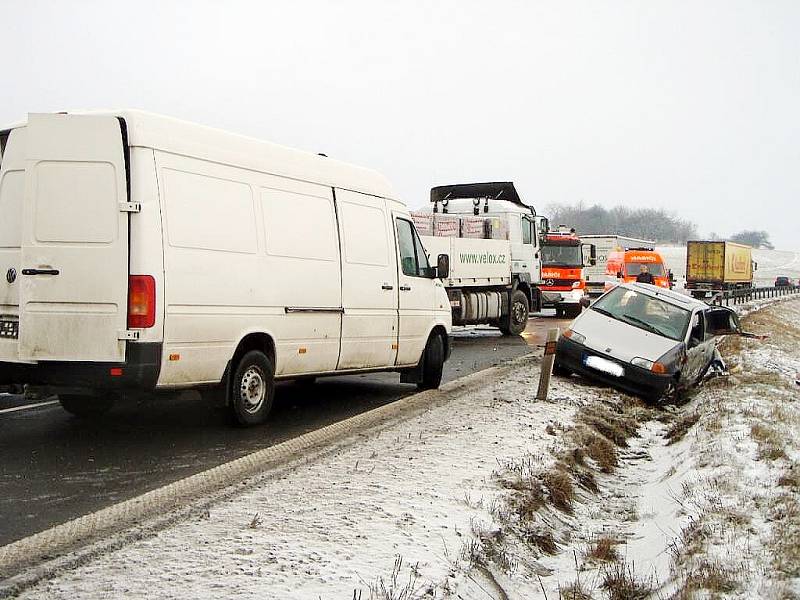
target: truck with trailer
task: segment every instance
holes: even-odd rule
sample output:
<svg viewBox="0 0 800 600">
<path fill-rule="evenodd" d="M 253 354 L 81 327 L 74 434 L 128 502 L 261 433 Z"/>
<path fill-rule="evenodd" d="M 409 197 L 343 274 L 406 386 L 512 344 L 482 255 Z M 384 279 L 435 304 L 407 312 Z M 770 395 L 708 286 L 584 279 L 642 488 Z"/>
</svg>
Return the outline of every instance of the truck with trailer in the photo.
<svg viewBox="0 0 800 600">
<path fill-rule="evenodd" d="M 547 231 L 542 242 L 541 256 L 542 264 L 542 281 L 541 290 L 544 308 L 554 308 L 558 317 L 574 318 L 579 315 L 584 305 L 588 305 L 588 297 L 586 293 L 585 268 L 595 263 L 595 246 L 591 244 L 584 244 L 581 238 L 571 229 L 561 226 L 557 231 Z"/>
<path fill-rule="evenodd" d="M 585 270 L 586 284 L 586 291 L 589 296 L 594 297 L 602 295 L 606 288 L 606 283 L 609 279 L 607 273 L 607 265 L 608 259 L 612 252 L 622 252 L 636 248 L 654 248 L 655 242 L 646 240 L 617 235 L 601 235 L 591 234 L 581 236 L 582 240 L 594 244 L 596 251 L 596 261 L 594 265 L 587 266 Z"/>
<path fill-rule="evenodd" d="M 728 241 L 715 241 L 695 240 L 687 242 L 686 265 L 686 289 L 693 297 L 702 298 L 727 290 L 752 287 L 754 275 L 757 266 L 752 257 L 752 247 Z"/>
<path fill-rule="evenodd" d="M 111 112 L 30 114 L 26 122 L 0 128 L 0 371 L 0 385 L 22 385 L 56 395 L 66 411 L 86 418 L 107 411 L 118 395 L 198 388 L 224 402 L 235 425 L 246 426 L 263 422 L 271 411 L 276 380 L 379 371 L 399 372 L 402 380 L 427 388 L 437 388 L 450 348 L 451 310 L 440 276 L 447 278 L 446 257 L 430 265 L 406 208 L 382 174 L 321 156 L 161 116 L 129 110 Z"/>
<path fill-rule="evenodd" d="M 424 246 L 431 256 L 449 255 L 449 276 L 443 280 L 450 302 L 453 324 L 458 325 L 488 324 L 497 327 L 506 335 L 516 335 L 525 330 L 530 312 L 541 310 L 541 238 L 547 227 L 547 219 L 536 214 L 535 209 L 523 202 L 511 181 L 438 186 L 432 189 L 430 198 L 432 207 L 426 210 L 412 213 Z"/>
</svg>

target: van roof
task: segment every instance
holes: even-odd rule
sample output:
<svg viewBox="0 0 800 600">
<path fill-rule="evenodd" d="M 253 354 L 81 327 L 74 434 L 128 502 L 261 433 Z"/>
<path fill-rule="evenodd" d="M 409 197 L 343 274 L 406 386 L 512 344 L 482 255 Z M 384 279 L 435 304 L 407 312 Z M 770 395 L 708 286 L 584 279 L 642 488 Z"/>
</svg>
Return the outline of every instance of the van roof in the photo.
<svg viewBox="0 0 800 600">
<path fill-rule="evenodd" d="M 120 117 L 126 122 L 129 145 L 133 147 L 145 147 L 305 181 L 327 185 L 387 198 L 395 198 L 394 191 L 387 178 L 378 172 L 315 154 L 174 118 L 133 109 L 67 111 L 76 115 L 104 115 Z M 0 127 L 0 132 L 24 126 L 27 122 L 20 122 L 8 127 Z"/>
</svg>

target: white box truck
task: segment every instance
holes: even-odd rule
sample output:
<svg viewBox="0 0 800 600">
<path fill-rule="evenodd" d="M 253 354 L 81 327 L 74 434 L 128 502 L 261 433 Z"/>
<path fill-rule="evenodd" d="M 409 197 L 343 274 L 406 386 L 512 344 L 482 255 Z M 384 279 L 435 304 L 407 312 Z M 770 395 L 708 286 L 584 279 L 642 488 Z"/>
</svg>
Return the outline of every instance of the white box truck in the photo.
<svg viewBox="0 0 800 600">
<path fill-rule="evenodd" d="M 585 267 L 586 291 L 589 296 L 596 297 L 604 293 L 606 281 L 617 282 L 606 273 L 609 253 L 639 248 L 653 248 L 656 242 L 617 235 L 580 235 L 582 240 L 595 246 L 596 260 L 594 265 Z"/>
<path fill-rule="evenodd" d="M 438 186 L 431 190 L 431 202 L 433 206 L 422 215 L 433 214 L 434 226 L 437 219 L 461 221 L 463 234 L 465 221 L 469 226 L 467 235 L 474 236 L 474 220 L 479 217 L 484 219 L 485 238 L 454 236 L 423 236 L 423 243 L 433 257 L 443 253 L 449 256 L 449 277 L 443 279 L 452 307 L 453 323 L 458 325 L 489 324 L 498 327 L 506 335 L 516 335 L 525 330 L 530 310 L 539 311 L 541 307 L 541 263 L 540 259 L 541 233 L 547 230 L 547 220 L 536 214 L 533 208 L 523 203 L 511 181 Z"/>
<path fill-rule="evenodd" d="M 271 407 L 276 379 L 389 370 L 425 388 L 438 386 L 450 346 L 451 311 L 446 291 L 429 261 L 407 211 L 381 174 L 323 157 L 136 110 L 77 114 L 30 114 L 26 122 L 0 130 L 0 332 L 0 385 L 26 384 L 56 393 L 65 409 L 82 417 L 107 410 L 117 393 L 204 387 L 221 390 L 237 425 L 251 425 L 265 420 Z"/>
</svg>

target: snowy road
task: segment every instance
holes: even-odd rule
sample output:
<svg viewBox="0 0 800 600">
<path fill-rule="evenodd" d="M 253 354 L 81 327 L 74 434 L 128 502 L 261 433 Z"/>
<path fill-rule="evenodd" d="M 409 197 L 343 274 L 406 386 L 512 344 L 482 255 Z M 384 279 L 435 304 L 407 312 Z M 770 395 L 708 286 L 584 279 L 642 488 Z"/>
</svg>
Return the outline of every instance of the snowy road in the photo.
<svg viewBox="0 0 800 600">
<path fill-rule="evenodd" d="M 4 465 L 0 473 L 0 546 L 58 524 L 280 442 L 393 401 L 416 391 L 413 385 L 399 384 L 397 374 L 379 374 L 319 380 L 313 387 L 287 383 L 279 384 L 272 421 L 265 427 L 245 430 L 230 429 L 222 412 L 207 405 L 191 394 L 176 399 L 122 404 L 101 420 L 90 424 L 68 416 L 53 400 L 25 401 L 18 396 L 0 395 L 0 454 Z M 452 359 L 446 364 L 444 379 L 449 381 L 534 351 L 548 328 L 567 323 L 550 317 L 533 319 L 523 337 L 502 337 L 496 329 L 474 328 L 456 330 Z"/>
</svg>

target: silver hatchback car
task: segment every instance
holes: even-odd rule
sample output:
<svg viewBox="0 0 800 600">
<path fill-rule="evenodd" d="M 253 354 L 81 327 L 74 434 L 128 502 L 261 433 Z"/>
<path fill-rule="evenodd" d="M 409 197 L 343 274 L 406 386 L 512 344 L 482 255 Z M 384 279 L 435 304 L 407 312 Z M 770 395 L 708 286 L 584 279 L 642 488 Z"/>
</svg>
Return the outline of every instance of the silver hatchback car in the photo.
<svg viewBox="0 0 800 600">
<path fill-rule="evenodd" d="M 710 306 L 699 300 L 648 284 L 630 283 L 616 286 L 602 296 L 564 331 L 557 344 L 554 372 L 559 375 L 579 374 L 652 401 L 657 401 L 675 391 L 685 389 L 699 381 L 716 361 L 722 362 L 716 347 L 721 336 L 741 333 L 738 317 L 734 311 L 726 307 Z"/>
</svg>

